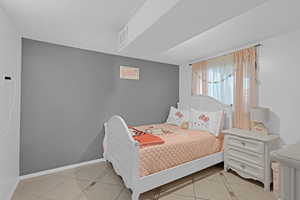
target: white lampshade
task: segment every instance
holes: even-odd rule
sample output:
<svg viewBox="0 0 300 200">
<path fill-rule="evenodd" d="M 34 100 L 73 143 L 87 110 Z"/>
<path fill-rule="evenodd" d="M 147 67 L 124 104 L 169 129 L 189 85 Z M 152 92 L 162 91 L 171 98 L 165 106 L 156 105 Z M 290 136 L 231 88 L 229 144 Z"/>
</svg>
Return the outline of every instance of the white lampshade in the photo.
<svg viewBox="0 0 300 200">
<path fill-rule="evenodd" d="M 255 108 L 251 108 L 250 115 L 251 120 L 254 121 L 265 123 L 267 123 L 269 119 L 269 112 L 270 112 L 268 108 L 258 107 L 253 107 Z"/>
</svg>

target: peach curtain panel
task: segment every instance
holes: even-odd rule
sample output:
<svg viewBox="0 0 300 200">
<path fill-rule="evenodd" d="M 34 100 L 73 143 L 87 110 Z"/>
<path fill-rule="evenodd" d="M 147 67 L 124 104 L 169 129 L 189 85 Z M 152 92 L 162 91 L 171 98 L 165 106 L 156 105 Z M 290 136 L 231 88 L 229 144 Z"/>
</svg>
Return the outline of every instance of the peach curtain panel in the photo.
<svg viewBox="0 0 300 200">
<path fill-rule="evenodd" d="M 206 61 L 202 61 L 197 63 L 192 64 L 192 94 L 193 96 L 198 95 L 207 95 L 208 93 L 208 89 L 207 91 L 208 86 L 207 77 L 207 66 L 208 62 Z"/>
<path fill-rule="evenodd" d="M 256 50 L 254 46 L 253 48 L 249 48 L 238 51 L 234 53 L 235 66 L 234 87 L 234 127 L 244 129 L 250 129 L 250 108 L 256 106 Z"/>
</svg>

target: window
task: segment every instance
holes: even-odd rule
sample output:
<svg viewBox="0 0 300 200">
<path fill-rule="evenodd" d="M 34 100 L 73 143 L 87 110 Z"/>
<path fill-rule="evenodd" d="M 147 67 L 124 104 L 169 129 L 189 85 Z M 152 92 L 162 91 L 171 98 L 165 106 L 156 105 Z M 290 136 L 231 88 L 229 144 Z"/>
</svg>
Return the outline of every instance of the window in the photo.
<svg viewBox="0 0 300 200">
<path fill-rule="evenodd" d="M 233 105 L 234 115 L 234 128 L 250 129 L 250 109 L 256 106 L 256 54 L 256 47 L 252 47 L 250 48 L 244 49 L 234 52 L 231 54 L 196 63 L 192 65 L 192 95 L 206 95 L 214 98 L 225 104 Z"/>
<path fill-rule="evenodd" d="M 229 54 L 231 55 L 222 56 L 198 63 L 192 64 L 192 71 L 193 75 L 192 80 L 193 84 L 192 93 L 194 96 L 201 95 L 205 95 L 210 96 L 216 99 L 225 104 L 229 105 L 233 104 L 234 80 L 234 58 L 233 54 Z"/>
</svg>

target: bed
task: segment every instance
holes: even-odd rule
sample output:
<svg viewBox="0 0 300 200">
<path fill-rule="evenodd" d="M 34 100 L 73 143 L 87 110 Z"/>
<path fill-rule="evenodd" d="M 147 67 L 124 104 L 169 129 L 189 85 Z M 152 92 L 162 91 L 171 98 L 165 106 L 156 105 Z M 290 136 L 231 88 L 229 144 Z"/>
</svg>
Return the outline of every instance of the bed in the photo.
<svg viewBox="0 0 300 200">
<path fill-rule="evenodd" d="M 163 136 L 167 144 L 144 147 L 140 147 L 139 143 L 134 140 L 124 120 L 119 116 L 113 116 L 105 125 L 105 135 L 103 143 L 104 149 L 104 159 L 112 163 L 113 167 L 117 174 L 121 176 L 127 188 L 132 189 L 132 200 L 138 200 L 140 194 L 155 188 L 186 176 L 224 161 L 224 157 L 222 147 L 223 143 L 222 138 L 213 136 L 209 133 L 203 132 L 199 135 L 196 131 L 184 130 L 177 127 L 165 127 L 166 125 L 154 125 L 172 129 L 174 134 Z M 224 124 L 224 128 L 231 128 L 232 122 L 232 114 L 231 107 L 223 104 L 210 97 L 200 96 L 198 97 L 193 97 L 178 103 L 178 108 L 184 109 L 188 109 L 192 108 L 204 111 L 216 111 L 223 110 L 225 114 Z M 195 153 L 191 148 L 201 146 Z M 184 140 L 186 142 L 184 146 L 180 143 Z M 140 129 L 147 128 L 147 126 L 141 126 Z M 181 151 L 175 148 L 185 149 Z M 179 139 L 175 135 L 182 137 Z M 177 155 L 177 159 L 173 159 L 172 156 L 175 158 Z M 157 152 L 160 152 L 158 156 Z M 198 143 L 193 142 L 198 141 Z"/>
</svg>

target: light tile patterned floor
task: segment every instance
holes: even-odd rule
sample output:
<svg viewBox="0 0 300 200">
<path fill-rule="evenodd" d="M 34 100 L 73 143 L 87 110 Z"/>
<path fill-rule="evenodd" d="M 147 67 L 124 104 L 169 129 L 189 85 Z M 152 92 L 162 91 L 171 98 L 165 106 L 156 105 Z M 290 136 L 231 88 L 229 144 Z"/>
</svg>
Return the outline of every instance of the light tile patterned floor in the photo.
<svg viewBox="0 0 300 200">
<path fill-rule="evenodd" d="M 54 174 L 42 176 L 21 181 L 18 186 L 12 200 L 130 200 L 131 192 L 125 188 L 121 178 L 115 174 L 110 164 L 103 162 L 64 171 Z M 227 200 L 254 200 L 258 199 L 269 200 L 275 200 L 274 194 L 268 192 L 264 192 L 261 184 L 243 179 L 233 173 L 227 173 L 223 172 L 222 166 L 218 165 L 194 174 L 145 193 L 141 197 L 142 200 Z"/>
</svg>

